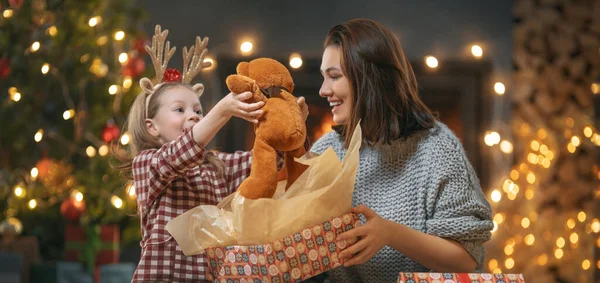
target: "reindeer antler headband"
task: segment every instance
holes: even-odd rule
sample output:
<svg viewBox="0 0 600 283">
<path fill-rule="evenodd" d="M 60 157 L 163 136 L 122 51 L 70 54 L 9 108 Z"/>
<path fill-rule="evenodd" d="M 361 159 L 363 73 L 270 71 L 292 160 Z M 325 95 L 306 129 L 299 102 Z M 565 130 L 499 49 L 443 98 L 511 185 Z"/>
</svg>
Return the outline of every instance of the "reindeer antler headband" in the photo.
<svg viewBox="0 0 600 283">
<path fill-rule="evenodd" d="M 163 83 L 170 82 L 180 82 L 189 84 L 201 69 L 211 67 L 211 62 L 203 62 L 207 52 L 208 36 L 201 40 L 199 36 L 196 37 L 195 45 L 191 46 L 188 51 L 187 47 L 183 47 L 183 76 L 177 69 L 173 68 L 167 69 L 167 64 L 176 51 L 176 47 L 170 48 L 170 42 L 165 40 L 168 34 L 167 28 L 161 32 L 161 26 L 156 24 L 155 33 L 152 38 L 152 46 L 145 45 L 145 49 L 150 55 L 155 69 L 156 77 L 158 81 L 156 85 L 153 85 L 152 81 L 145 77 L 140 80 L 140 85 L 146 96 L 146 111 L 145 115 L 147 118 L 148 112 L 148 105 L 151 97 L 155 89 Z M 203 84 L 198 83 L 191 88 L 201 96 L 204 90 Z"/>
</svg>

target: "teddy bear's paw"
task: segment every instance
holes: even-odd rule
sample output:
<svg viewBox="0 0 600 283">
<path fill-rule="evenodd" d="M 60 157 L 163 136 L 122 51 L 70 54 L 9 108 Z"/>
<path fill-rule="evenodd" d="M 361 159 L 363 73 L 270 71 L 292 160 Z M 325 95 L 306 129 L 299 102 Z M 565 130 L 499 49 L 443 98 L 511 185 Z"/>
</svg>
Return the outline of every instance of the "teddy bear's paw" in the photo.
<svg viewBox="0 0 600 283">
<path fill-rule="evenodd" d="M 247 177 L 239 187 L 239 191 L 241 195 L 248 199 L 272 198 L 276 190 L 277 183 L 275 178 L 274 182 L 270 182 L 264 178 L 259 178 L 252 176 Z"/>
<path fill-rule="evenodd" d="M 235 93 L 240 93 L 248 91 L 253 91 L 255 90 L 256 82 L 252 79 L 248 77 L 239 75 L 231 75 L 227 77 L 226 82 L 227 85 L 230 90 L 231 91 Z"/>
</svg>

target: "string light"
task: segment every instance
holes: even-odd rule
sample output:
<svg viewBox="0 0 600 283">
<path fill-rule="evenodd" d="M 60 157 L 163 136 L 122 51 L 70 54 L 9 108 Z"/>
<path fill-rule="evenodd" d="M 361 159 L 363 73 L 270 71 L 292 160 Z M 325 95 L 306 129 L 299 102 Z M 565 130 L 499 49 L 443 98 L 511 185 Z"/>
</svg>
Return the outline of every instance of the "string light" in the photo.
<svg viewBox="0 0 600 283">
<path fill-rule="evenodd" d="M 436 57 L 432 56 L 426 56 L 425 58 L 425 62 L 428 67 L 432 69 L 434 69 L 438 67 L 439 63 Z"/>
<path fill-rule="evenodd" d="M 474 57 L 478 59 L 482 57 L 483 53 L 481 46 L 477 45 L 472 45 L 471 48 L 471 52 Z"/>
<path fill-rule="evenodd" d="M 121 137 L 120 141 L 122 145 L 127 145 L 130 141 L 130 137 L 128 133 L 124 133 Z"/>
<path fill-rule="evenodd" d="M 536 179 L 535 175 L 531 172 L 530 171 L 527 175 L 526 179 L 529 184 L 534 184 L 536 180 Z"/>
<path fill-rule="evenodd" d="M 484 143 L 485 141 L 486 145 L 491 146 L 495 145 L 499 143 L 501 139 L 500 135 L 497 132 L 493 131 L 488 131 L 485 136 L 484 139 Z"/>
<path fill-rule="evenodd" d="M 507 256 L 508 256 L 512 255 L 514 251 L 513 246 L 507 245 L 506 247 L 505 245 L 504 252 Z"/>
<path fill-rule="evenodd" d="M 556 240 L 556 245 L 559 249 L 560 248 L 564 247 L 565 243 L 565 242 L 564 238 L 560 237 Z"/>
<path fill-rule="evenodd" d="M 512 269 L 514 266 L 514 259 L 510 258 L 507 258 L 505 261 L 505 265 L 507 269 Z"/>
<path fill-rule="evenodd" d="M 569 117 L 565 120 L 565 122 L 567 126 L 568 127 L 570 128 L 574 127 L 574 123 L 575 123 L 573 118 Z"/>
<path fill-rule="evenodd" d="M 71 198 L 75 199 L 75 201 L 79 202 L 83 201 L 83 194 L 79 191 L 75 189 L 71 193 Z"/>
<path fill-rule="evenodd" d="M 116 94 L 118 90 L 118 89 L 117 85 L 111 85 L 108 90 L 109 94 L 112 95 Z"/>
<path fill-rule="evenodd" d="M 128 58 L 128 54 L 124 52 L 119 55 L 118 59 L 121 64 L 125 64 L 127 62 Z"/>
<path fill-rule="evenodd" d="M 490 270 L 492 270 L 497 268 L 498 266 L 498 261 L 495 259 L 491 259 L 490 261 L 489 259 L 488 266 Z"/>
<path fill-rule="evenodd" d="M 247 40 L 240 45 L 240 49 L 242 53 L 247 55 L 248 54 L 252 51 L 253 47 L 253 44 Z"/>
<path fill-rule="evenodd" d="M 577 216 L 578 220 L 583 223 L 586 220 L 587 216 L 585 212 L 581 211 L 580 211 Z"/>
<path fill-rule="evenodd" d="M 591 264 L 589 260 L 587 259 L 583 261 L 581 265 L 583 270 L 588 270 L 590 268 Z"/>
<path fill-rule="evenodd" d="M 40 142 L 42 140 L 43 136 L 43 129 L 38 129 L 38 130 L 34 136 L 34 140 L 37 142 Z"/>
<path fill-rule="evenodd" d="M 295 69 L 299 68 L 302 66 L 303 62 L 301 57 L 300 54 L 295 53 L 290 56 L 289 63 L 290 67 L 294 68 Z"/>
<path fill-rule="evenodd" d="M 53 37 L 56 36 L 56 35 L 58 31 L 56 27 L 54 26 L 50 26 L 46 31 L 49 35 Z"/>
<path fill-rule="evenodd" d="M 46 74 L 48 73 L 50 69 L 50 65 L 47 63 L 46 63 L 42 66 L 41 70 L 42 74 Z"/>
<path fill-rule="evenodd" d="M 569 239 L 572 244 L 576 244 L 577 243 L 579 238 L 577 233 L 573 232 L 570 236 Z"/>
<path fill-rule="evenodd" d="M 14 195 L 19 198 L 23 198 L 25 196 L 26 192 L 26 190 L 20 186 L 18 184 L 14 189 Z"/>
<path fill-rule="evenodd" d="M 570 141 L 567 146 L 567 149 L 570 153 L 574 153 L 576 151 L 576 147 L 577 146 L 573 145 Z"/>
<path fill-rule="evenodd" d="M 11 95 L 11 99 L 16 102 L 20 101 L 21 97 L 21 94 L 19 92 L 15 92 L 15 93 Z"/>
<path fill-rule="evenodd" d="M 115 40 L 119 41 L 124 39 L 125 35 L 126 34 L 122 31 L 117 31 L 114 35 Z"/>
<path fill-rule="evenodd" d="M 123 202 L 118 196 L 114 196 L 114 194 L 111 198 L 111 202 L 113 205 L 114 206 L 119 209 L 122 208 L 123 204 Z"/>
<path fill-rule="evenodd" d="M 3 16 L 6 18 L 10 18 L 12 17 L 14 13 L 12 9 L 7 9 L 3 12 Z"/>
<path fill-rule="evenodd" d="M 543 266 L 546 264 L 547 264 L 548 260 L 548 256 L 545 254 L 541 254 L 541 255 L 537 257 L 537 261 L 538 265 Z"/>
<path fill-rule="evenodd" d="M 521 220 L 521 226 L 526 229 L 527 228 L 530 226 L 530 222 L 529 218 L 525 217 Z"/>
<path fill-rule="evenodd" d="M 33 43 L 32 44 L 30 48 L 32 52 L 34 52 L 38 51 L 40 47 L 40 43 L 37 41 Z"/>
<path fill-rule="evenodd" d="M 88 157 L 94 157 L 96 154 L 96 149 L 92 146 L 88 146 L 86 149 L 86 153 Z"/>
<path fill-rule="evenodd" d="M 561 259 L 562 258 L 564 254 L 563 250 L 559 248 L 560 249 L 556 249 L 554 254 L 557 259 Z"/>
<path fill-rule="evenodd" d="M 36 179 L 39 173 L 39 170 L 35 167 L 33 167 L 30 172 L 31 177 L 34 179 Z"/>
<path fill-rule="evenodd" d="M 497 95 L 501 96 L 505 94 L 505 91 L 506 89 L 504 84 L 500 82 L 496 82 L 494 85 L 494 91 L 495 91 Z"/>
<path fill-rule="evenodd" d="M 74 109 L 70 109 L 63 112 L 63 118 L 64 120 L 68 120 L 72 118 L 73 116 L 74 118 L 75 111 Z"/>
<path fill-rule="evenodd" d="M 528 201 L 529 200 L 533 199 L 534 195 L 534 190 L 530 188 L 527 188 L 525 191 L 525 197 Z"/>
<path fill-rule="evenodd" d="M 102 19 L 101 18 L 100 16 L 97 16 L 90 18 L 88 22 L 88 23 L 90 27 L 93 27 L 100 23 Z"/>
<path fill-rule="evenodd" d="M 547 155 L 547 154 L 549 151 L 548 147 L 544 144 L 542 144 L 539 148 L 540 153 L 546 155 Z"/>
<path fill-rule="evenodd" d="M 594 219 L 591 224 L 591 228 L 592 232 L 596 233 L 600 232 L 600 221 L 598 219 Z"/>
<path fill-rule="evenodd" d="M 588 126 L 586 126 L 583 131 L 585 137 L 590 138 L 592 136 L 593 132 L 592 128 Z"/>
<path fill-rule="evenodd" d="M 103 145 L 101 146 L 100 146 L 98 150 L 98 154 L 101 156 L 106 156 L 108 153 L 109 149 L 107 145 Z"/>
<path fill-rule="evenodd" d="M 513 149 L 513 144 L 506 140 L 504 140 L 500 143 L 500 147 L 501 151 L 507 154 L 512 153 Z"/>
<path fill-rule="evenodd" d="M 107 43 L 108 39 L 108 37 L 106 36 L 100 36 L 97 40 L 97 42 L 96 40 L 97 45 L 101 46 Z"/>
<path fill-rule="evenodd" d="M 574 219 L 570 218 L 569 218 L 566 223 L 568 228 L 571 229 L 573 229 L 575 227 L 576 223 Z"/>
<path fill-rule="evenodd" d="M 491 233 L 493 233 L 497 231 L 498 227 L 498 223 L 495 221 L 493 221 L 493 230 L 492 228 Z"/>
<path fill-rule="evenodd" d="M 533 245 L 535 242 L 535 236 L 532 234 L 527 234 L 529 235 L 525 236 L 524 241 L 527 246 L 533 246 Z"/>
<path fill-rule="evenodd" d="M 499 224 L 501 224 L 504 220 L 504 215 L 501 213 L 496 213 L 493 218 L 493 220 Z"/>
<path fill-rule="evenodd" d="M 216 60 L 211 57 L 206 56 L 203 62 L 207 63 L 211 63 L 211 65 L 209 67 L 201 69 L 203 70 L 201 71 L 210 71 L 216 68 L 216 64 L 217 64 Z"/>
<path fill-rule="evenodd" d="M 519 175 L 520 176 L 518 171 L 514 169 L 512 169 L 510 173 L 510 178 L 515 181 L 519 179 Z"/>
<path fill-rule="evenodd" d="M 493 190 L 491 194 L 491 196 L 490 196 L 492 201 L 497 203 L 498 202 L 500 201 L 502 196 L 501 192 L 497 190 Z"/>
<path fill-rule="evenodd" d="M 135 187 L 133 184 L 130 184 L 127 190 L 128 194 L 130 198 L 134 199 L 136 198 Z"/>
<path fill-rule="evenodd" d="M 37 201 L 35 199 L 31 199 L 28 203 L 28 205 L 29 209 L 33 210 L 34 209 L 37 207 Z"/>
<path fill-rule="evenodd" d="M 123 88 L 125 89 L 129 89 L 132 85 L 132 81 L 131 77 L 125 77 L 123 81 Z"/>
<path fill-rule="evenodd" d="M 571 143 L 576 147 L 580 145 L 580 138 L 577 136 L 573 136 L 571 139 Z"/>
</svg>

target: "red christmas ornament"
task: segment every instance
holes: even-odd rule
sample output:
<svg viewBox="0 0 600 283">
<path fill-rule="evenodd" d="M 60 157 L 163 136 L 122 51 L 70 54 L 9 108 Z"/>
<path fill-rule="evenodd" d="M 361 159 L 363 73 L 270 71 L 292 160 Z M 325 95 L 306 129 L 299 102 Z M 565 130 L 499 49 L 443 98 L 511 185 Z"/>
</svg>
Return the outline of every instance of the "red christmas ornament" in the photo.
<svg viewBox="0 0 600 283">
<path fill-rule="evenodd" d="M 8 59 L 9 58 L 4 58 L 0 59 L 0 78 L 5 78 L 9 75 L 11 70 L 10 67 L 10 63 Z"/>
<path fill-rule="evenodd" d="M 138 50 L 138 54 L 142 55 L 146 53 L 145 47 L 147 44 L 146 40 L 143 38 L 139 38 L 135 40 L 134 44 L 134 48 L 137 52 Z"/>
<path fill-rule="evenodd" d="M 128 60 L 127 64 L 123 67 L 122 72 L 124 76 L 134 77 L 138 77 L 139 76 L 144 72 L 145 68 L 145 61 L 138 57 L 133 57 Z"/>
<path fill-rule="evenodd" d="M 24 1 L 25 0 L 8 0 L 9 3 L 11 7 L 16 8 L 14 9 L 19 9 L 22 5 Z"/>
<path fill-rule="evenodd" d="M 105 127 L 102 132 L 102 138 L 105 142 L 109 143 L 110 142 L 114 139 L 119 137 L 120 133 L 120 130 L 115 123 L 111 120 L 110 120 Z"/>
<path fill-rule="evenodd" d="M 166 70 L 163 76 L 162 82 L 181 82 L 182 78 L 182 76 L 178 69 L 172 68 L 170 68 Z"/>
<path fill-rule="evenodd" d="M 63 201 L 60 208 L 61 213 L 65 219 L 72 221 L 78 221 L 81 215 L 85 210 L 85 205 L 84 201 L 78 201 L 74 199 L 70 198 L 68 198 Z"/>
</svg>

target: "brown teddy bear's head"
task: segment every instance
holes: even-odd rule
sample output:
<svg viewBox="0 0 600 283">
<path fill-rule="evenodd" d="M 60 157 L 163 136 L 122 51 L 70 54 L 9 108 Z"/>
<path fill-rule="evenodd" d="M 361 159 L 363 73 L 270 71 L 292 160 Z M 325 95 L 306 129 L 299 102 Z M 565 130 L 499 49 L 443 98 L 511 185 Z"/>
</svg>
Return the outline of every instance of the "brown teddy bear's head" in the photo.
<svg viewBox="0 0 600 283">
<path fill-rule="evenodd" d="M 236 69 L 237 74 L 249 77 L 256 81 L 257 85 L 262 89 L 266 89 L 273 86 L 282 87 L 290 93 L 292 93 L 294 89 L 294 83 L 291 74 L 285 66 L 276 60 L 268 58 L 259 58 L 248 62 L 240 62 Z"/>
</svg>

